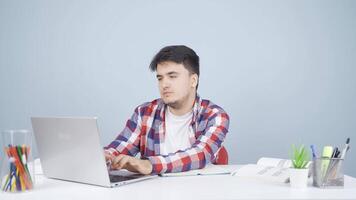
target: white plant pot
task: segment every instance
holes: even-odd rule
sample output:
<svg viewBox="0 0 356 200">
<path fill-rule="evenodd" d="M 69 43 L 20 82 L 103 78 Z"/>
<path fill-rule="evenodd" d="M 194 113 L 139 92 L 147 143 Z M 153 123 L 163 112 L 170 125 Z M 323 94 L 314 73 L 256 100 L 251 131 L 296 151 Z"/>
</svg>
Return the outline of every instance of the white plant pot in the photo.
<svg viewBox="0 0 356 200">
<path fill-rule="evenodd" d="M 290 179 L 290 183 L 291 187 L 296 188 L 303 188 L 307 187 L 308 181 L 308 174 L 309 170 L 308 168 L 304 169 L 289 168 Z"/>
</svg>

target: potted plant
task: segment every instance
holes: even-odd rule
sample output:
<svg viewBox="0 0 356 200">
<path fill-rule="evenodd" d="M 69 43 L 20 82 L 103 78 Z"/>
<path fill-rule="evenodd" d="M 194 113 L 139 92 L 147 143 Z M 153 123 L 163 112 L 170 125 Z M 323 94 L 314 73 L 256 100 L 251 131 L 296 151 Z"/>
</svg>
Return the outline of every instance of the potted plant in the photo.
<svg viewBox="0 0 356 200">
<path fill-rule="evenodd" d="M 309 167 L 308 169 L 309 158 L 309 154 L 307 150 L 303 144 L 299 147 L 294 146 L 296 145 L 292 145 L 292 154 L 291 156 L 292 166 L 289 171 L 290 171 L 290 181 L 291 187 L 298 188 L 302 188 L 307 187 L 308 177 Z"/>
</svg>

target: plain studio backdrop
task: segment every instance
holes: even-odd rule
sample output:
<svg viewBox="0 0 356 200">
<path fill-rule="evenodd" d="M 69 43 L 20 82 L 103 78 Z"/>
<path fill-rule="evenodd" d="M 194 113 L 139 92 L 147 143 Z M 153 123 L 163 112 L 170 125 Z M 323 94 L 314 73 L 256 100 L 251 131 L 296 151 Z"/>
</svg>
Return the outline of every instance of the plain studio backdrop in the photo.
<svg viewBox="0 0 356 200">
<path fill-rule="evenodd" d="M 183 44 L 193 48 L 201 58 L 201 73 L 198 93 L 203 98 L 209 99 L 224 108 L 230 116 L 230 129 L 224 144 L 229 152 L 230 164 L 254 163 L 262 156 L 288 158 L 292 144 L 316 145 L 319 154 L 324 145 L 344 146 L 347 137 L 351 137 L 351 148 L 345 162 L 346 174 L 356 176 L 356 77 L 356 1 L 281 1 L 220 1 L 216 0 L 182 1 L 113 1 L 64 0 L 58 1 L 34 0 L 30 1 L 0 0 L 0 130 L 13 129 L 31 129 L 30 116 L 98 116 L 103 146 L 107 144 L 121 131 L 137 105 L 160 97 L 155 73 L 150 72 L 148 67 L 153 55 L 166 45 Z"/>
</svg>

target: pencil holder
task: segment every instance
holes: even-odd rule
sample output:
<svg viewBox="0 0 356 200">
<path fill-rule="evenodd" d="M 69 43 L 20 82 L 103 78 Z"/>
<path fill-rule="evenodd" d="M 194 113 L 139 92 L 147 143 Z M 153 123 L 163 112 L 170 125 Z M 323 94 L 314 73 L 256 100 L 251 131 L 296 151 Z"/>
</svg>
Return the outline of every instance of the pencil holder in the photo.
<svg viewBox="0 0 356 200">
<path fill-rule="evenodd" d="M 344 185 L 344 176 L 343 169 L 344 159 L 338 158 L 328 158 L 324 157 L 326 158 L 317 158 L 313 160 L 313 186 L 319 187 L 322 188 L 334 188 L 332 187 L 338 188 L 339 186 L 341 189 Z"/>
<path fill-rule="evenodd" d="M 1 190 L 5 192 L 20 192 L 29 190 L 33 189 L 34 185 L 34 167 L 32 155 L 32 136 L 30 131 L 26 130 L 9 130 L 1 132 L 1 169 L 0 173 L 1 181 Z"/>
</svg>

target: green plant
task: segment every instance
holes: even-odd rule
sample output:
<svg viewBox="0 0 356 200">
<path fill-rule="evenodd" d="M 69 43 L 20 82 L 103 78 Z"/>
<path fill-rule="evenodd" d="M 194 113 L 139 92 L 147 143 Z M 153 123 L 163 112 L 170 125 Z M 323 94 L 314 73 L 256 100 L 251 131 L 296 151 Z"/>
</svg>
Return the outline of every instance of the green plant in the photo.
<svg viewBox="0 0 356 200">
<path fill-rule="evenodd" d="M 292 147 L 292 153 L 291 158 L 293 165 L 293 167 L 298 169 L 302 169 L 306 168 L 307 163 L 308 165 L 309 159 L 309 154 L 307 150 L 304 145 L 301 145 L 299 148 L 297 147 L 293 144 Z"/>
</svg>

